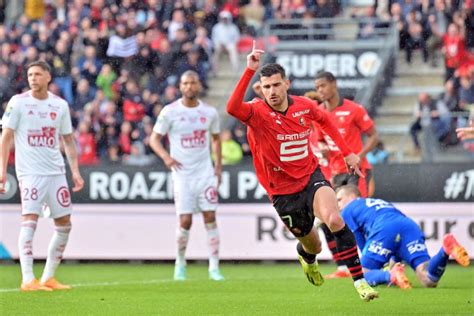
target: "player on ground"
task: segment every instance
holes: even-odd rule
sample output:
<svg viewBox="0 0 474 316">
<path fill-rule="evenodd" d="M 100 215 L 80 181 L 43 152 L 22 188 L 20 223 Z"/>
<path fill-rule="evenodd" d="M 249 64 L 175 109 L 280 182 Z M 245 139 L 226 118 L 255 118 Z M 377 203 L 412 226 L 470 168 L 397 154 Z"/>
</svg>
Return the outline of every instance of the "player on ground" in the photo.
<svg viewBox="0 0 474 316">
<path fill-rule="evenodd" d="M 369 286 L 364 278 L 360 264 L 354 237 L 339 215 L 334 191 L 319 169 L 317 159 L 311 153 L 309 147 L 310 126 L 312 121 L 316 121 L 341 149 L 348 164 L 356 172 L 360 172 L 358 166 L 359 158 L 350 151 L 326 113 L 318 108 L 316 103 L 304 97 L 288 95 L 289 82 L 286 78 L 284 69 L 278 64 L 266 64 L 260 71 L 260 79 L 264 100 L 256 98 L 249 102 L 242 102 L 251 78 L 259 67 L 261 55 L 265 52 L 255 49 L 255 44 L 252 51 L 247 57 L 247 67 L 229 100 L 227 106 L 227 112 L 248 126 L 248 138 L 252 153 L 256 174 L 260 182 L 267 192 L 282 221 L 299 241 L 297 249 L 304 272 L 311 283 L 318 286 L 323 284 L 324 280 L 319 271 L 316 256 L 321 250 L 321 244 L 314 223 L 315 216 L 326 222 L 335 235 L 338 248 L 344 253 L 344 259 L 352 274 L 355 286 L 361 298 L 367 301 L 378 297 L 378 293 Z"/>
<path fill-rule="evenodd" d="M 347 99 L 342 98 L 338 92 L 336 79 L 332 73 L 328 72 L 321 72 L 316 75 L 315 82 L 316 91 L 322 102 L 320 106 L 326 110 L 333 123 L 338 129 L 350 149 L 356 153 L 361 159 L 361 171 L 364 177 L 348 172 L 347 168 L 340 151 L 330 136 L 323 133 L 322 136 L 325 142 L 323 150 L 327 152 L 330 168 L 333 176 L 332 183 L 335 188 L 345 184 L 354 184 L 358 186 L 363 197 L 369 197 L 374 192 L 369 192 L 369 184 L 372 179 L 371 165 L 367 162 L 366 155 L 377 145 L 378 137 L 374 123 L 363 106 Z M 338 267 L 336 271 L 324 277 L 333 278 L 349 277 L 350 274 L 337 252 L 335 240 L 327 226 L 324 223 L 320 225 L 325 235 L 329 248 Z M 365 145 L 362 139 L 363 134 L 366 137 Z"/>
<path fill-rule="evenodd" d="M 13 96 L 7 105 L 7 109 L 3 117 L 3 129 L 1 141 L 0 172 L 0 193 L 4 193 L 7 173 L 7 159 L 13 139 L 15 143 L 15 165 L 21 194 L 22 220 L 19 238 L 19 254 L 22 273 L 21 291 L 47 291 L 67 289 L 72 287 L 60 283 L 53 277 L 60 262 L 71 230 L 71 197 L 65 175 L 65 164 L 60 149 L 60 135 L 62 137 L 74 184 L 73 191 L 76 192 L 82 189 L 84 182 L 79 171 L 76 147 L 74 139 L 69 108 L 67 102 L 48 91 L 48 85 L 51 80 L 51 74 L 49 65 L 42 61 L 37 61 L 27 65 L 27 74 L 30 90 L 24 93 Z M 55 225 L 55 231 L 49 245 L 47 259 L 43 274 L 39 282 L 35 277 L 33 271 L 33 239 L 37 224 L 38 218 L 42 213 L 44 205 L 48 206 Z"/>
<path fill-rule="evenodd" d="M 450 256 L 463 266 L 469 266 L 469 257 L 464 247 L 461 246 L 452 234 L 444 235 L 443 245 L 437 254 L 432 259 L 428 254 L 423 233 L 416 223 L 396 208 L 392 204 L 380 199 L 360 198 L 360 193 L 357 187 L 353 185 L 346 185 L 337 189 L 337 198 L 343 219 L 356 236 L 357 243 L 362 253 L 361 261 L 367 281 L 372 285 L 383 284 L 394 284 L 405 290 L 412 287 L 404 272 L 404 264 L 396 263 L 388 272 L 380 269 L 389 261 L 392 256 L 409 264 L 416 273 L 418 279 L 424 287 L 436 287 L 444 272 Z"/>
<path fill-rule="evenodd" d="M 193 71 L 187 71 L 180 77 L 180 90 L 183 97 L 166 106 L 161 112 L 156 123 L 149 143 L 155 152 L 164 162 L 167 167 L 172 170 L 176 211 L 179 217 L 179 225 L 176 236 L 177 248 L 174 277 L 175 280 L 186 280 L 186 265 L 185 254 L 188 242 L 193 213 L 202 212 L 207 233 L 209 253 L 209 278 L 218 281 L 224 279 L 219 269 L 219 237 L 215 213 L 218 202 L 217 188 L 220 182 L 221 172 L 221 148 L 219 118 L 216 109 L 197 99 L 202 89 L 198 74 Z M 170 146 L 170 153 L 163 147 L 161 140 L 164 135 L 168 135 Z M 210 140 L 212 136 L 212 149 L 216 157 L 214 168 L 212 165 L 210 149 Z"/>
</svg>

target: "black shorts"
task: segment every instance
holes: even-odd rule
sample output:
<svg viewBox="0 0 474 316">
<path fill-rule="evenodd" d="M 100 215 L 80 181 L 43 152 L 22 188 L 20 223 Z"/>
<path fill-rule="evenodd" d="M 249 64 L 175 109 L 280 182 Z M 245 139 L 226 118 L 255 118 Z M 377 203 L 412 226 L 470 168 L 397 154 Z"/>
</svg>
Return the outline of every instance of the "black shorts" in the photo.
<svg viewBox="0 0 474 316">
<path fill-rule="evenodd" d="M 365 178 L 358 177 L 360 176 L 356 174 L 345 173 L 336 175 L 331 179 L 335 189 L 344 185 L 350 184 L 354 185 L 358 187 L 362 197 L 368 197 L 368 188 L 370 180 L 372 176 L 372 169 L 365 169 L 361 170 L 365 177 Z"/>
<path fill-rule="evenodd" d="M 331 187 L 330 183 L 326 180 L 319 167 L 312 174 L 308 183 L 302 191 L 293 194 L 285 195 L 273 195 L 272 202 L 274 207 L 278 213 L 281 219 L 288 229 L 292 232 L 295 237 L 303 237 L 310 233 L 313 227 L 315 218 L 314 214 L 313 205 L 314 194 L 320 187 L 325 186 Z"/>
</svg>

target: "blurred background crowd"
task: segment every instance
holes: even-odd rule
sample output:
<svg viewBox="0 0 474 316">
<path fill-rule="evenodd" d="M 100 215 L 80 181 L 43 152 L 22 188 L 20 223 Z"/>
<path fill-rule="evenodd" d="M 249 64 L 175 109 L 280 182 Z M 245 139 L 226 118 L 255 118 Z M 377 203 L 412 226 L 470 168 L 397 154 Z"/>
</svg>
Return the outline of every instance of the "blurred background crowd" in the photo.
<svg viewBox="0 0 474 316">
<path fill-rule="evenodd" d="M 296 18 L 322 18 L 335 17 L 344 13 L 362 18 L 357 36 L 361 39 L 377 36 L 374 30 L 390 21 L 396 21 L 400 34 L 400 48 L 406 55 L 406 61 L 410 63 L 413 50 L 420 49 L 425 62 L 435 66 L 442 62 L 446 65 L 445 90 L 440 96 L 421 95 L 411 132 L 416 146 L 418 146 L 416 136 L 427 120 L 436 122 L 439 140 L 449 142 L 446 138 L 454 123 L 449 112 L 468 111 L 470 105 L 474 104 L 474 59 L 472 55 L 474 47 L 474 8 L 472 0 L 381 0 L 372 5 L 349 12 L 344 12 L 347 1 L 315 0 L 160 0 L 36 0 L 12 1 L 0 0 L 0 117 L 12 95 L 28 89 L 25 66 L 33 60 L 44 59 L 52 66 L 54 78 L 49 90 L 68 101 L 77 135 L 81 165 L 93 165 L 101 162 L 136 165 L 146 165 L 157 161 L 148 144 L 156 117 L 163 107 L 179 98 L 178 80 L 183 71 L 193 70 L 198 73 L 203 84 L 203 94 L 209 91 L 208 78 L 215 76 L 222 53 L 227 54 L 233 71 L 240 72 L 244 65 L 239 65 L 239 56 L 250 39 L 261 36 L 262 27 L 268 19 L 286 20 Z M 224 163 L 235 164 L 244 156 L 250 154 L 244 127 L 236 123 L 223 132 Z"/>
</svg>

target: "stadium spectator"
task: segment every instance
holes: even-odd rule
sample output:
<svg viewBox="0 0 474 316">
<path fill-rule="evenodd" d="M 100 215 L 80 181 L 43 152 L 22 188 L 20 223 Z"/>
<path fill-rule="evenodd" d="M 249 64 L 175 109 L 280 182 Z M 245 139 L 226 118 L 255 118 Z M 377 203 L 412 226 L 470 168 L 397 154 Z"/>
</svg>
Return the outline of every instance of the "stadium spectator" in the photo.
<svg viewBox="0 0 474 316">
<path fill-rule="evenodd" d="M 425 237 L 418 225 L 390 203 L 379 199 L 369 199 L 361 198 L 357 187 L 350 185 L 338 188 L 337 193 L 337 198 L 342 217 L 355 235 L 358 246 L 362 253 L 361 260 L 367 281 L 374 286 L 380 284 L 393 284 L 403 289 L 408 289 L 412 287 L 410 282 L 405 273 L 403 264 L 397 263 L 388 271 L 382 269 L 389 260 L 394 257 L 398 260 L 405 262 L 414 270 L 419 281 L 425 287 L 436 287 L 447 267 L 450 256 L 456 260 L 459 264 L 465 267 L 469 265 L 469 257 L 464 247 L 460 245 L 452 234 L 444 235 L 442 247 L 434 257 L 429 256 L 425 242 Z"/>
<path fill-rule="evenodd" d="M 150 140 L 150 144 L 155 153 L 162 159 L 167 168 L 171 169 L 173 178 L 176 210 L 179 217 L 179 223 L 176 234 L 177 252 L 174 275 L 174 279 L 178 281 L 186 280 L 186 262 L 185 255 L 192 223 L 192 215 L 196 212 L 202 213 L 207 233 L 209 256 L 209 278 L 216 281 L 224 280 L 219 268 L 219 246 L 220 240 L 217 227 L 215 211 L 217 207 L 218 199 L 217 188 L 220 182 L 222 164 L 219 118 L 216 110 L 198 99 L 201 88 L 198 74 L 190 70 L 180 76 L 180 89 L 182 98 L 165 107 L 158 118 L 153 130 Z M 166 150 L 161 141 L 166 134 L 170 142 L 170 152 Z M 210 146 L 216 157 L 214 167 L 212 166 Z"/>
<path fill-rule="evenodd" d="M 53 56 L 51 62 L 53 69 L 54 83 L 57 84 L 61 91 L 62 95 L 69 104 L 71 104 L 74 102 L 73 91 L 73 80 L 71 76 L 71 57 L 68 46 L 70 44 L 64 40 L 59 40 L 55 45 Z"/>
<path fill-rule="evenodd" d="M 264 100 L 255 97 L 251 102 L 242 102 L 251 79 L 260 65 L 263 51 L 256 49 L 254 41 L 252 52 L 247 57 L 247 67 L 230 98 L 227 105 L 227 112 L 246 124 L 249 129 L 248 137 L 253 155 L 257 178 L 268 194 L 281 219 L 293 235 L 298 239 L 297 250 L 301 264 L 309 282 L 317 286 L 322 285 L 324 281 L 316 260 L 316 255 L 321 252 L 321 244 L 313 222 L 316 216 L 329 226 L 335 237 L 339 250 L 345 253 L 344 261 L 351 272 L 355 287 L 361 299 L 369 301 L 378 297 L 378 293 L 369 286 L 364 278 L 353 235 L 338 214 L 334 191 L 319 169 L 317 160 L 314 155 L 309 155 L 308 126 L 314 120 L 332 138 L 343 154 L 349 166 L 359 173 L 360 158 L 351 152 L 326 113 L 314 106 L 313 101 L 303 97 L 288 95 L 289 83 L 285 76 L 285 70 L 278 64 L 266 64 L 260 71 L 260 78 Z M 299 135 L 296 141 L 288 141 L 278 135 Z"/>
<path fill-rule="evenodd" d="M 113 91 L 112 87 L 113 83 L 116 79 L 117 76 L 110 65 L 108 64 L 104 64 L 101 69 L 97 77 L 95 84 L 98 88 L 99 89 L 103 91 L 106 98 L 109 99 L 115 99 L 114 91 Z"/>
<path fill-rule="evenodd" d="M 388 162 L 389 157 L 389 153 L 385 150 L 384 145 L 382 141 L 379 141 L 374 149 L 368 153 L 366 157 L 367 157 L 368 162 L 372 165 L 380 164 L 384 164 Z"/>
<path fill-rule="evenodd" d="M 461 110 L 459 102 L 459 98 L 458 93 L 454 84 L 454 82 L 451 78 L 450 80 L 446 81 L 444 85 L 444 91 L 440 94 L 438 98 L 438 102 L 442 102 L 447 109 L 452 112 L 462 111 Z"/>
<path fill-rule="evenodd" d="M 232 134 L 230 130 L 223 130 L 221 134 L 222 150 L 222 165 L 235 165 L 239 163 L 242 159 L 243 155 L 242 149 L 239 143 L 238 143 L 232 138 Z"/>
<path fill-rule="evenodd" d="M 438 53 L 441 47 L 442 47 L 444 35 L 445 35 L 450 21 L 452 17 L 448 11 L 444 0 L 434 0 L 434 7 L 430 9 L 429 16 L 428 15 L 429 30 L 431 34 L 427 42 L 427 48 L 429 56 L 431 60 L 431 64 L 434 68 L 437 65 Z"/>
<path fill-rule="evenodd" d="M 448 26 L 448 30 L 443 39 L 443 45 L 442 52 L 444 53 L 446 70 L 445 79 L 446 80 L 452 79 L 456 70 L 462 63 L 466 57 L 464 37 L 463 33 L 460 30 L 458 24 L 452 23 Z"/>
<path fill-rule="evenodd" d="M 411 64 L 412 57 L 412 53 L 414 49 L 419 48 L 422 50 L 423 61 L 426 63 L 428 60 L 428 52 L 425 39 L 425 33 L 423 25 L 420 17 L 418 12 L 414 9 L 410 11 L 410 12 L 406 18 L 406 25 L 405 25 L 407 37 L 405 42 L 406 62 Z"/>
<path fill-rule="evenodd" d="M 2 119 L 3 125 L 1 140 L 0 193 L 4 193 L 7 176 L 7 160 L 10 150 L 11 142 L 15 142 L 16 155 L 15 163 L 17 179 L 22 183 L 22 220 L 19 237 L 19 254 L 22 276 L 21 291 L 39 291 L 66 290 L 72 287 L 60 283 L 54 278 L 55 272 L 60 263 L 71 229 L 71 196 L 65 174 L 65 163 L 59 147 L 60 136 L 63 141 L 66 155 L 71 169 L 74 186 L 72 191 L 77 192 L 83 188 L 84 182 L 80 174 L 76 149 L 68 106 L 66 102 L 48 91 L 48 85 L 51 80 L 51 73 L 50 66 L 41 60 L 27 66 L 28 82 L 32 90 L 13 97 L 9 102 L 8 107 Z M 33 270 L 33 240 L 39 216 L 42 212 L 45 202 L 48 206 L 55 225 L 55 231 L 48 247 L 46 264 L 41 279 L 36 280 Z M 43 117 L 42 108 L 48 109 L 48 104 L 50 108 Z"/>
<path fill-rule="evenodd" d="M 262 27 L 265 14 L 265 7 L 262 5 L 261 0 L 250 0 L 248 4 L 241 7 L 240 12 L 239 12 L 244 21 L 246 28 L 247 28 L 246 33 L 255 36 L 259 35 Z"/>
<path fill-rule="evenodd" d="M 130 154 L 123 157 L 123 164 L 131 166 L 148 166 L 154 163 L 155 161 L 155 157 L 151 155 L 146 154 L 145 147 L 143 143 L 139 141 L 135 141 L 131 146 Z"/>
<path fill-rule="evenodd" d="M 221 54 L 224 50 L 228 53 L 232 68 L 235 73 L 239 68 L 238 59 L 237 44 L 240 38 L 240 32 L 236 25 L 232 21 L 232 16 L 230 12 L 226 11 L 222 11 L 219 15 L 219 21 L 212 29 L 212 40 L 214 48 L 213 65 L 213 70 L 216 74 L 219 64 L 219 59 Z"/>
<path fill-rule="evenodd" d="M 436 102 L 426 93 L 420 93 L 418 97 L 418 102 L 415 109 L 415 119 L 410 128 L 410 133 L 416 150 L 419 151 L 421 148 L 418 138 L 418 134 L 422 129 L 426 133 L 433 133 L 440 144 L 448 134 L 450 129 L 450 120 L 449 111 L 438 102 Z"/>
<path fill-rule="evenodd" d="M 86 121 L 81 121 L 78 127 L 78 134 L 77 138 L 78 146 L 78 160 L 79 164 L 84 165 L 95 165 L 98 163 L 98 159 L 97 155 L 95 138 L 94 133 L 91 132 L 90 122 Z"/>
</svg>

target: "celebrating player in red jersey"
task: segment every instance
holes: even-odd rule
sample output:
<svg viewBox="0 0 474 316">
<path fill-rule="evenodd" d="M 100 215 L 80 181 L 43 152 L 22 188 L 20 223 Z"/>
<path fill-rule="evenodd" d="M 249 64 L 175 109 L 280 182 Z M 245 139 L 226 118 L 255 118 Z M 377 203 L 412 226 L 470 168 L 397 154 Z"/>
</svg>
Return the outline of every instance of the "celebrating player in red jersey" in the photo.
<svg viewBox="0 0 474 316">
<path fill-rule="evenodd" d="M 262 51 L 254 48 L 247 58 L 247 68 L 238 83 L 227 104 L 227 112 L 248 126 L 248 138 L 252 153 L 257 177 L 268 193 L 273 204 L 281 219 L 292 233 L 299 241 L 297 249 L 304 272 L 311 283 L 318 286 L 324 282 L 316 260 L 316 254 L 321 253 L 321 244 L 314 223 L 315 216 L 327 224 L 336 237 L 337 246 L 352 274 L 355 286 L 361 298 L 367 301 L 378 297 L 378 293 L 369 286 L 365 279 L 361 268 L 354 236 L 341 218 L 337 209 L 337 203 L 334 191 L 319 169 L 317 160 L 309 148 L 310 125 L 313 120 L 330 136 L 341 150 L 348 165 L 356 172 L 360 173 L 358 166 L 360 159 L 350 151 L 325 111 L 320 110 L 315 102 L 303 97 L 288 95 L 289 82 L 286 78 L 284 69 L 278 64 L 266 64 L 260 71 L 260 79 L 264 100 L 256 98 L 249 102 L 243 102 L 244 95 L 251 79 L 259 67 Z"/>
<path fill-rule="evenodd" d="M 333 175 L 332 182 L 335 188 L 339 187 L 343 185 L 352 184 L 358 186 L 360 192 L 362 197 L 367 197 L 371 195 L 369 192 L 369 183 L 372 177 L 371 166 L 368 162 L 365 156 L 369 152 L 375 147 L 378 141 L 378 136 L 373 122 L 364 107 L 352 101 L 341 98 L 338 92 L 336 79 L 332 73 L 328 72 L 321 72 L 316 75 L 315 86 L 318 95 L 323 102 L 321 106 L 328 114 L 331 120 L 336 126 L 350 149 L 356 152 L 361 160 L 361 170 L 365 177 L 350 173 L 348 171 L 341 152 L 329 135 L 322 133 L 328 150 L 329 166 Z M 345 266 L 338 253 L 335 240 L 329 228 L 323 223 L 321 227 L 325 235 L 334 260 L 338 266 L 338 270 L 325 278 L 349 277 L 350 275 Z M 362 140 L 362 134 L 367 136 L 365 145 Z"/>
</svg>

